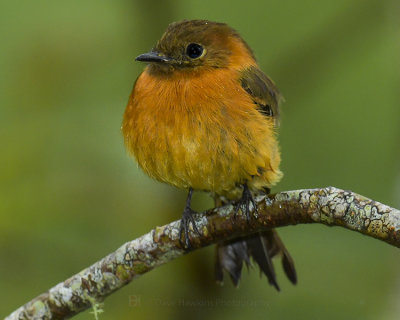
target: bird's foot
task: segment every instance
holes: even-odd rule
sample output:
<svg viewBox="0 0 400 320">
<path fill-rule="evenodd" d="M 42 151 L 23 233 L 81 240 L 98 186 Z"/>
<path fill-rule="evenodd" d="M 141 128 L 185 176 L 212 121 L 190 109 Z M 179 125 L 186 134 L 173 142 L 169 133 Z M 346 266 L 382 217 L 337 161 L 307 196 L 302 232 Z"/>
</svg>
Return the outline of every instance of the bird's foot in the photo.
<svg viewBox="0 0 400 320">
<path fill-rule="evenodd" d="M 245 214 L 247 222 L 249 222 L 251 217 L 250 216 L 251 213 L 250 206 L 251 203 L 254 209 L 254 212 L 258 214 L 257 204 L 256 203 L 252 194 L 247 185 L 248 184 L 244 184 L 243 187 L 243 191 L 241 199 L 237 202 L 235 209 L 234 217 L 236 217 L 240 208 L 243 214 Z"/>
<path fill-rule="evenodd" d="M 180 223 L 180 229 L 179 233 L 180 237 L 180 242 L 182 246 L 186 249 L 191 249 L 192 246 L 190 242 L 189 235 L 189 226 L 191 222 L 193 230 L 193 231 L 200 235 L 200 233 L 198 229 L 197 228 L 193 215 L 197 213 L 197 212 L 193 210 L 189 207 L 185 207 Z M 183 236 L 183 241 L 182 239 Z"/>
</svg>

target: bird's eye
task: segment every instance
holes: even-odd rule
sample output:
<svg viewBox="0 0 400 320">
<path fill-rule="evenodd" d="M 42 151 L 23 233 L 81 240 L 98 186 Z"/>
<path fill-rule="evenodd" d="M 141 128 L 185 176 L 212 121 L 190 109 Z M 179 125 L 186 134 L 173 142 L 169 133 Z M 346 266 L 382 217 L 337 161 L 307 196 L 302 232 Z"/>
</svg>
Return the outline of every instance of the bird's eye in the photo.
<svg viewBox="0 0 400 320">
<path fill-rule="evenodd" d="M 205 50 L 201 45 L 194 43 L 192 43 L 187 46 L 186 51 L 187 56 L 188 56 L 192 59 L 196 59 L 202 57 L 205 51 Z"/>
</svg>

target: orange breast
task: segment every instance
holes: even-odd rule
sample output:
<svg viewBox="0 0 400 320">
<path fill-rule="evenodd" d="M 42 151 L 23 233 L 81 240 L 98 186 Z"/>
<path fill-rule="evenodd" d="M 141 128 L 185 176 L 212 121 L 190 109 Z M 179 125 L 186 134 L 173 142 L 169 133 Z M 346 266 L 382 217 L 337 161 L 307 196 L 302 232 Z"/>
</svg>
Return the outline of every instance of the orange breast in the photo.
<svg viewBox="0 0 400 320">
<path fill-rule="evenodd" d="M 221 68 L 199 73 L 183 73 L 166 77 L 150 75 L 146 70 L 139 76 L 124 115 L 122 130 L 127 148 L 134 155 L 142 169 L 150 176 L 158 180 L 180 187 L 211 191 L 233 198 L 238 196 L 238 186 L 246 181 L 253 190 L 271 186 L 279 180 L 282 174 L 279 170 L 280 156 L 272 121 L 258 112 L 250 97 L 240 85 L 238 72 Z"/>
</svg>

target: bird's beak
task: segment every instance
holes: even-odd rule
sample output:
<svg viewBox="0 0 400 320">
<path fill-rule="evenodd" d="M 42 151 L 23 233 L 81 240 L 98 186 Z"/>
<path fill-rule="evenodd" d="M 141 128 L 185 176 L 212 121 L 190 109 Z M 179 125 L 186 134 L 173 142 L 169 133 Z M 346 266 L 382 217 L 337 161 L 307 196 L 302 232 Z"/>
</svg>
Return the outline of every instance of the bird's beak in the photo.
<svg viewBox="0 0 400 320">
<path fill-rule="evenodd" d="M 154 51 L 150 51 L 150 52 L 142 54 L 135 58 L 136 61 L 147 62 L 166 63 L 170 62 L 174 59 L 172 59 L 160 53 Z"/>
</svg>

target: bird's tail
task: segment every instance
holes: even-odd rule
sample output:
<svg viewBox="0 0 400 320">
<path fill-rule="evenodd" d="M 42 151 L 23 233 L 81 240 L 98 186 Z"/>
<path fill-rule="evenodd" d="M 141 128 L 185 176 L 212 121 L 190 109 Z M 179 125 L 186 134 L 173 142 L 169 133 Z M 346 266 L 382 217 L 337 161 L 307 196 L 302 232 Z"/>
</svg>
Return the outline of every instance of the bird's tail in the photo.
<svg viewBox="0 0 400 320">
<path fill-rule="evenodd" d="M 296 285 L 297 277 L 293 260 L 275 230 L 272 229 L 267 231 L 258 233 L 250 236 L 237 238 L 232 240 L 221 243 L 217 245 L 215 271 L 217 283 L 223 283 L 224 270 L 228 272 L 235 286 L 239 285 L 243 263 L 249 266 L 251 257 L 259 267 L 261 272 L 267 276 L 269 283 L 279 291 L 280 290 L 277 282 L 274 268 L 272 262 L 272 258 L 277 255 L 281 255 L 283 268 L 287 276 L 292 283 Z"/>
</svg>

